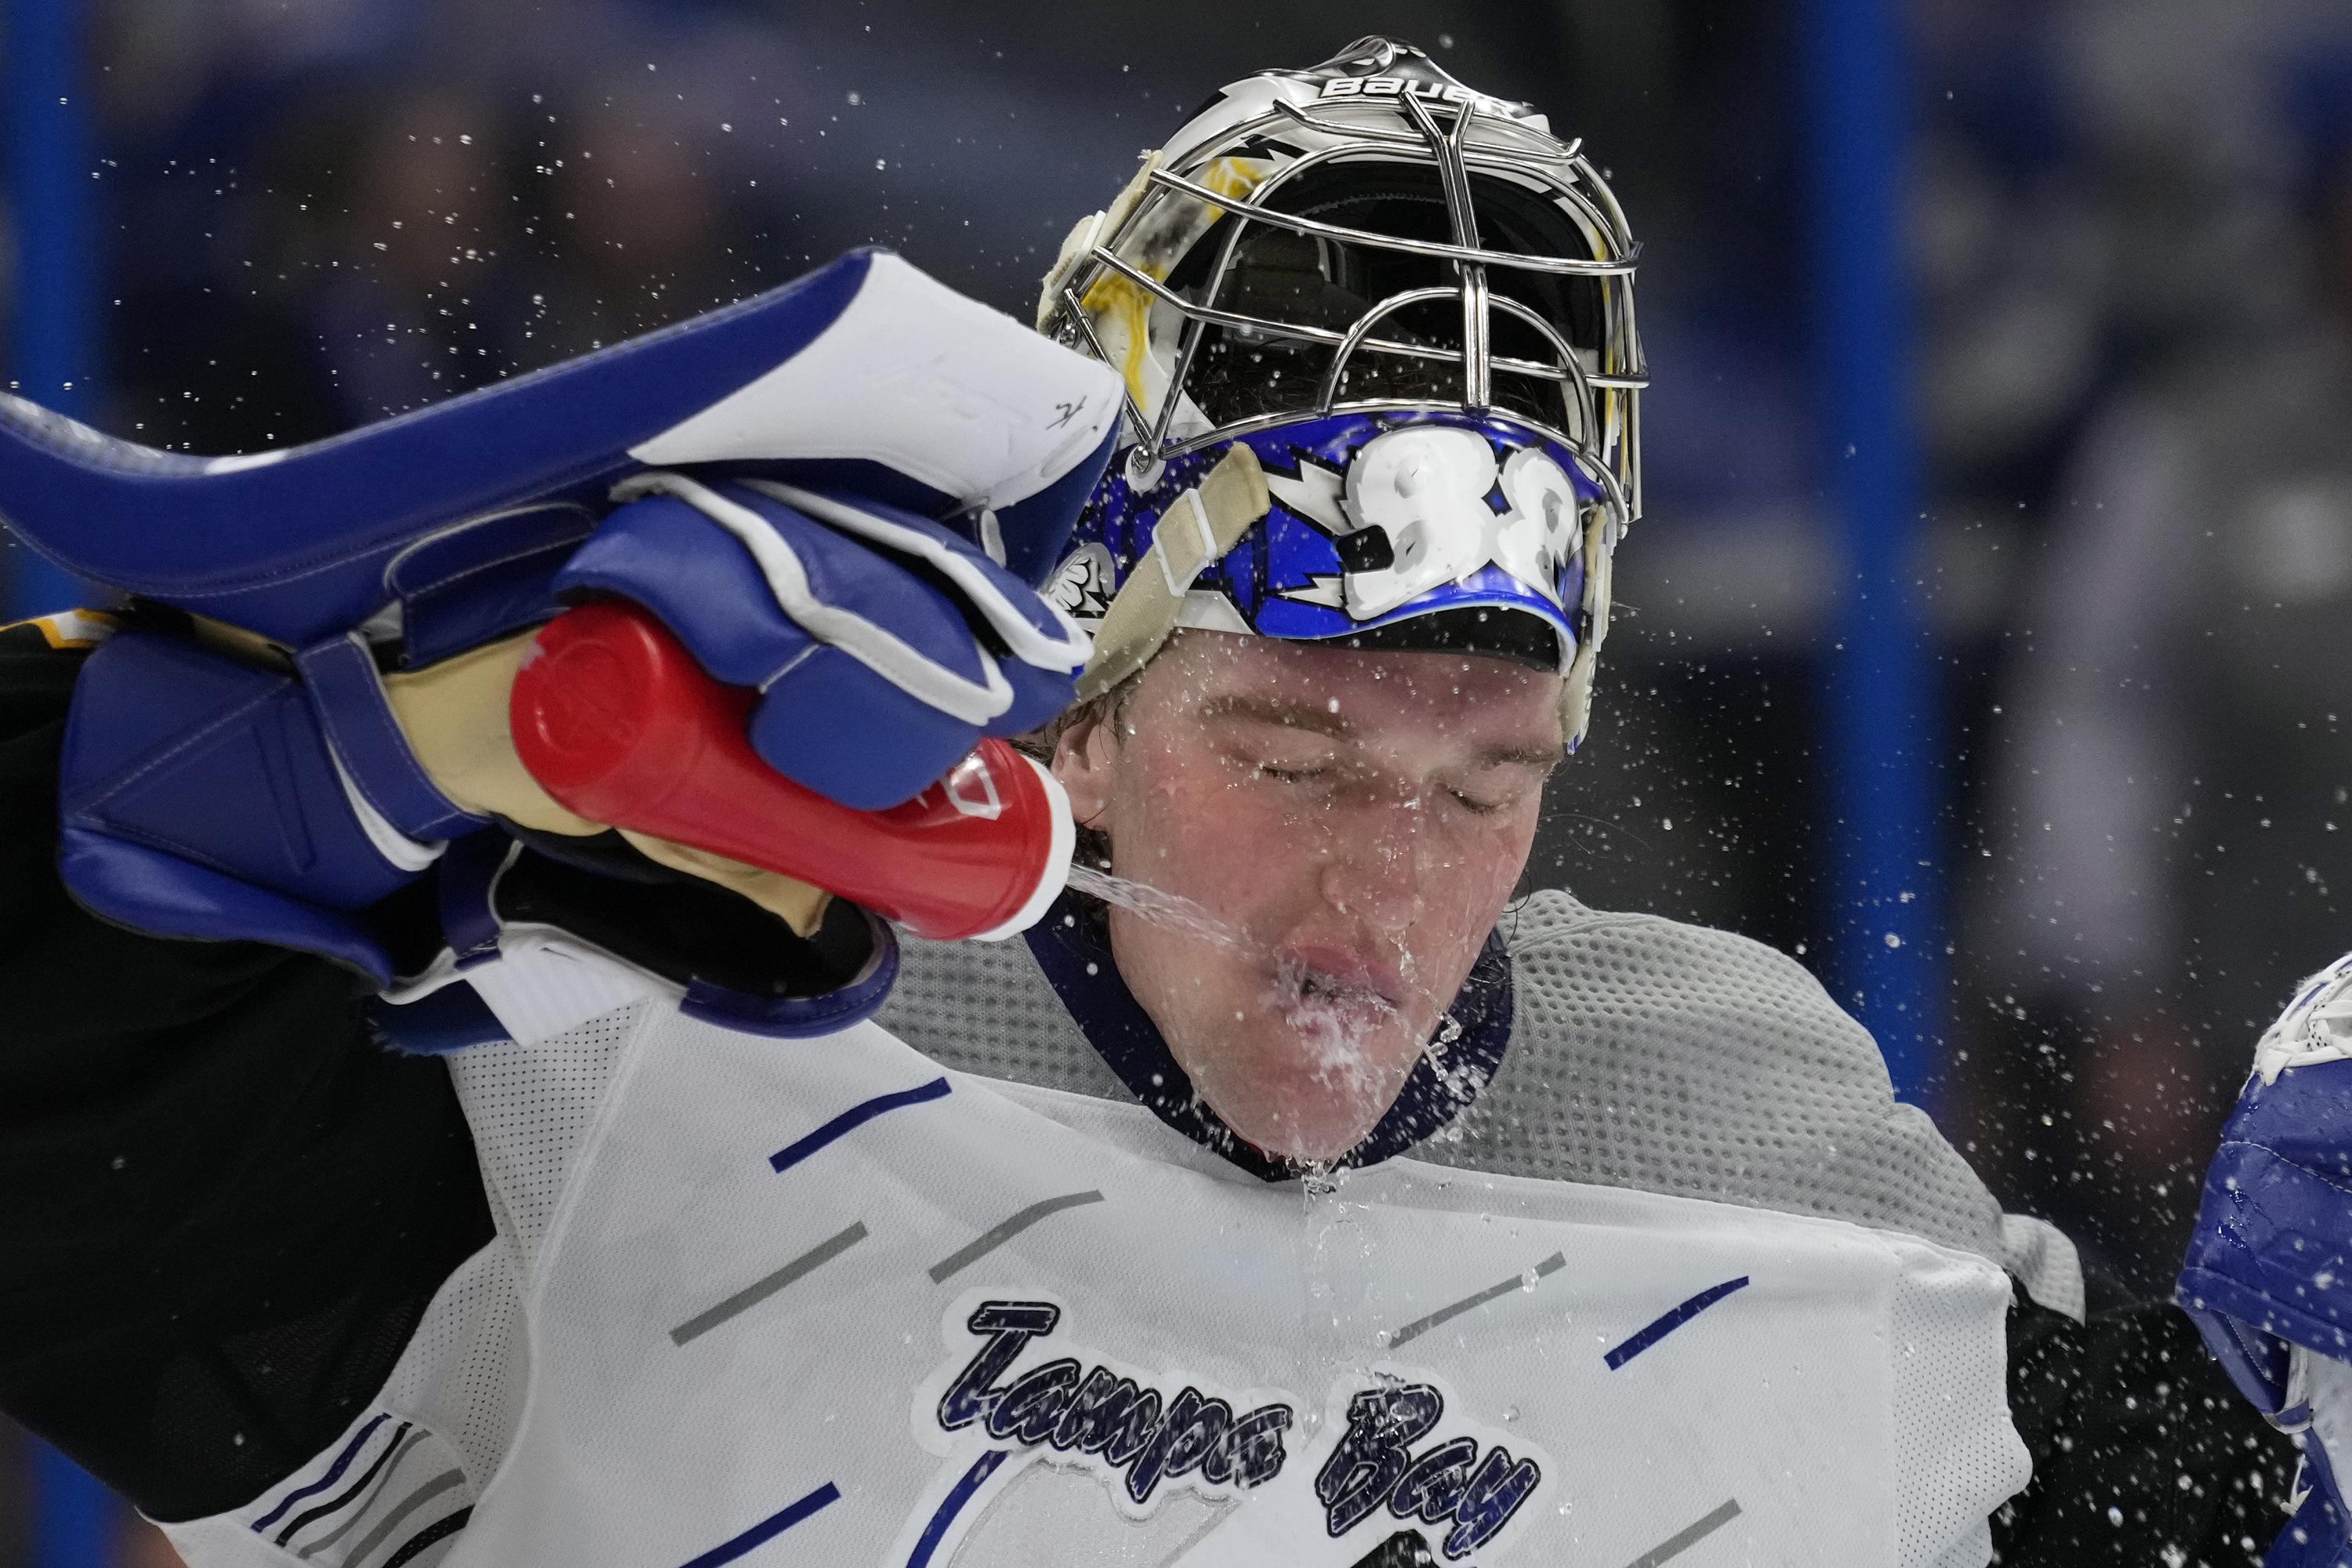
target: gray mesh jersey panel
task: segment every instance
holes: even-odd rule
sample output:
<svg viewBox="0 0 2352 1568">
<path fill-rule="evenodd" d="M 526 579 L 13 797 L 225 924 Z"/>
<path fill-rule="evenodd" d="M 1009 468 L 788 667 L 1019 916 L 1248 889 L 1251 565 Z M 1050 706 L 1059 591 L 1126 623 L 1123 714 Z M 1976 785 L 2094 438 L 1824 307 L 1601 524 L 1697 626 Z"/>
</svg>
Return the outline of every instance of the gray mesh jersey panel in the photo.
<svg viewBox="0 0 2352 1568">
<path fill-rule="evenodd" d="M 1645 915 L 1599 912 L 1552 890 L 1517 905 L 1502 921 L 1516 976 L 1512 1043 L 1493 1082 L 1456 1123 L 1413 1150 L 1413 1157 L 1464 1168 L 1630 1188 L 1850 1221 L 1905 1232 L 2001 1260 L 2006 1254 L 1998 1204 L 1922 1111 L 1895 1102 L 1875 1044 L 1796 962 L 1744 937 Z M 1022 942 L 938 944 L 908 941 L 898 988 L 877 1021 L 944 1065 L 978 1074 L 1120 1100 L 1128 1092 L 1086 1041 Z"/>
</svg>

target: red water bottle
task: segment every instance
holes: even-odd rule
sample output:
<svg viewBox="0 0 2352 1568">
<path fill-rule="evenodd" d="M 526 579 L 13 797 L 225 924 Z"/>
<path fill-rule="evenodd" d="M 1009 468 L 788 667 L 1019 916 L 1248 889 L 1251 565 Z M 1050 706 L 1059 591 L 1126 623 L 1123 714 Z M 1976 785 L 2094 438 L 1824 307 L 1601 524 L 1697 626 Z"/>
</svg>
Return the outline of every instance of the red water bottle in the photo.
<svg viewBox="0 0 2352 1568">
<path fill-rule="evenodd" d="M 541 630 L 511 689 L 511 734 L 526 769 L 561 805 L 588 818 L 736 859 L 809 883 L 853 901 L 919 936 L 938 940 L 1003 939 L 1033 925 L 1062 889 L 1076 837 L 1066 795 L 1045 769 L 1000 741 L 989 738 L 913 800 L 882 812 L 845 807 L 782 776 L 755 755 L 744 735 L 744 717 L 756 693 L 715 681 L 650 614 L 632 604 L 608 600 L 569 610 Z"/>
</svg>

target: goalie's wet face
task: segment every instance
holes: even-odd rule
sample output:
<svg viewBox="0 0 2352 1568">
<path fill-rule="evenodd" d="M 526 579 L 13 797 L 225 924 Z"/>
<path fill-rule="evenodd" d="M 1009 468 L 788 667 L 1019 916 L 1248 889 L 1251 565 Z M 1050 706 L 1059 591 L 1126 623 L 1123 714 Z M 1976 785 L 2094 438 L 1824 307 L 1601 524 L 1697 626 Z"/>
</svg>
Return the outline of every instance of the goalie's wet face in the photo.
<svg viewBox="0 0 2352 1568">
<path fill-rule="evenodd" d="M 1561 753 L 1559 679 L 1496 658 L 1457 653 L 1373 651 L 1193 630 L 1181 634 L 1150 665 L 1118 710 L 1065 732 L 1054 763 L 1080 821 L 1109 836 L 1115 874 L 1188 897 L 1246 939 L 1232 948 L 1113 909 L 1109 931 L 1118 971 L 1210 1107 L 1265 1152 L 1311 1160 L 1336 1157 L 1361 1140 L 1390 1107 L 1470 970 L 1521 870 L 1533 837 L 1544 779 Z"/>
</svg>

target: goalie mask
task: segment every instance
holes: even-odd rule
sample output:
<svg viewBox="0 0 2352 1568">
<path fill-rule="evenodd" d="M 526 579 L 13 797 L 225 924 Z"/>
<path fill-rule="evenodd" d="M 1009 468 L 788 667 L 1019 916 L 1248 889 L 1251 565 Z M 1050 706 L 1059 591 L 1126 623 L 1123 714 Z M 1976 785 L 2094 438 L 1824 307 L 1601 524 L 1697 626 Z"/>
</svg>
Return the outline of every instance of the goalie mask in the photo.
<svg viewBox="0 0 2352 1568">
<path fill-rule="evenodd" d="M 1121 372 L 1127 400 L 1121 454 L 1087 507 L 1049 594 L 1097 637 L 1080 695 L 1096 696 L 1140 668 L 1177 626 L 1379 647 L 1460 648 L 1507 657 L 1567 675 L 1563 716 L 1571 750 L 1582 735 L 1608 608 L 1610 553 L 1640 507 L 1637 398 L 1646 378 L 1633 317 L 1632 279 L 1638 249 L 1601 174 L 1529 108 L 1472 91 L 1412 46 L 1375 37 L 1308 70 L 1263 72 L 1227 88 L 1153 155 L 1108 209 L 1079 222 L 1045 281 L 1038 325 Z"/>
</svg>

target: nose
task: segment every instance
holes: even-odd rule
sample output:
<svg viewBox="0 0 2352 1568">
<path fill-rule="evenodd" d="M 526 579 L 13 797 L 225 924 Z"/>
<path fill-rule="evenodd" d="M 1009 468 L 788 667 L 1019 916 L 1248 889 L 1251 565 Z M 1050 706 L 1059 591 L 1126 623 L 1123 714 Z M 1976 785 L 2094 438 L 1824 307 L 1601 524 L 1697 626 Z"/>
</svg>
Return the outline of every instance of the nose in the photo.
<svg viewBox="0 0 2352 1568">
<path fill-rule="evenodd" d="M 1320 876 L 1322 896 L 1335 910 L 1385 935 L 1401 935 L 1419 919 L 1424 901 L 1423 845 L 1426 836 L 1425 814 L 1417 797 L 1398 796 L 1332 806 L 1327 816 L 1325 858 Z"/>
</svg>

